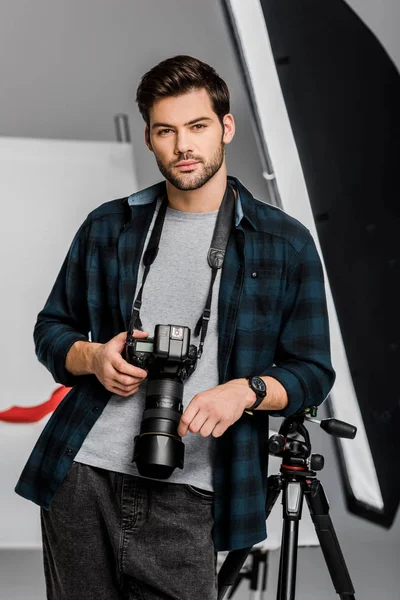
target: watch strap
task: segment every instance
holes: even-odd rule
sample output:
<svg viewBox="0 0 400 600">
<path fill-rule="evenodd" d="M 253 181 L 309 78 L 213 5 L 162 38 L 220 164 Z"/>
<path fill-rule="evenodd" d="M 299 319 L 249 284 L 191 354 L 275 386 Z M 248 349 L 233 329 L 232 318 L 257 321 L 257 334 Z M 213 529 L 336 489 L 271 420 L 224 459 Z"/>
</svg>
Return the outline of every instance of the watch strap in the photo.
<svg viewBox="0 0 400 600">
<path fill-rule="evenodd" d="M 252 406 L 246 409 L 247 410 L 252 411 L 256 409 L 263 401 L 266 396 L 266 394 L 260 393 L 261 392 L 255 390 L 251 385 L 251 381 L 252 377 L 246 377 L 248 383 L 251 388 L 256 394 L 256 399 Z"/>
</svg>

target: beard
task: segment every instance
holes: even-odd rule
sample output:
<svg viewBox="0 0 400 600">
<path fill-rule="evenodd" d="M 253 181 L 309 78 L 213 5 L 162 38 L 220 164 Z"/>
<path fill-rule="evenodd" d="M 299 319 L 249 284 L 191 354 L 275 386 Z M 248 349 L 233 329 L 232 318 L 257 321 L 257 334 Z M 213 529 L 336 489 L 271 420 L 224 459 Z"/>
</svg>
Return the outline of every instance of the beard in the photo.
<svg viewBox="0 0 400 600">
<path fill-rule="evenodd" d="M 155 157 L 158 167 L 163 177 L 179 190 L 186 191 L 192 191 L 200 188 L 208 182 L 219 170 L 223 164 L 225 153 L 225 145 L 222 141 L 219 146 L 209 160 L 205 162 L 199 158 L 192 156 L 182 155 L 177 162 L 192 160 L 200 162 L 204 168 L 198 168 L 194 171 L 189 171 L 178 174 L 174 172 L 174 166 L 167 165 L 161 162 L 155 153 Z"/>
</svg>

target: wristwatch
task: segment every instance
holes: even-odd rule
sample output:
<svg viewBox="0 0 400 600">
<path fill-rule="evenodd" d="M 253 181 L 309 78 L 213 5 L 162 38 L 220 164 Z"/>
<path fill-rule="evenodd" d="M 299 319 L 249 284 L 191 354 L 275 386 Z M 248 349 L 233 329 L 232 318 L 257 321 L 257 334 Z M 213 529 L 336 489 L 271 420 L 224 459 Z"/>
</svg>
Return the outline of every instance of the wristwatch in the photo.
<svg viewBox="0 0 400 600">
<path fill-rule="evenodd" d="M 246 377 L 250 388 L 255 392 L 256 396 L 256 400 L 252 406 L 245 410 L 255 410 L 263 401 L 267 394 L 267 387 L 263 379 L 257 376 L 253 376 L 249 377 Z"/>
</svg>

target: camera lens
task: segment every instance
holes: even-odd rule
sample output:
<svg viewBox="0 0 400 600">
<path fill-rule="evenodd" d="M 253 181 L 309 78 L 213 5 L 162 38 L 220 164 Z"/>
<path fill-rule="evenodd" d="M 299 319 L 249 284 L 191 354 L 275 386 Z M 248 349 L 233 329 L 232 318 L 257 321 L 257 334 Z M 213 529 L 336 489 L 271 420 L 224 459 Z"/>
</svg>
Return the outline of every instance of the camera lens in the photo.
<svg viewBox="0 0 400 600">
<path fill-rule="evenodd" d="M 161 378 L 147 381 L 146 403 L 141 424 L 140 434 L 135 439 L 135 445 L 133 461 L 137 466 L 140 475 L 158 479 L 168 479 L 175 468 L 183 468 L 184 456 L 184 445 L 177 431 L 183 408 L 182 400 L 183 396 L 183 383 L 176 379 Z"/>
</svg>

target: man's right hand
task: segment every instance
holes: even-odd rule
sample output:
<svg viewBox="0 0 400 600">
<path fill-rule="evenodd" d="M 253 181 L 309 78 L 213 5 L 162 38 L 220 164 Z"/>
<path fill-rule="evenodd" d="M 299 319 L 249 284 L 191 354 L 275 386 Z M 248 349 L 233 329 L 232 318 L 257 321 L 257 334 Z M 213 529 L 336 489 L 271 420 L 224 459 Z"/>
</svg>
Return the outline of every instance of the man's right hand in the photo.
<svg viewBox="0 0 400 600">
<path fill-rule="evenodd" d="M 121 354 L 124 348 L 127 336 L 127 332 L 122 332 L 106 343 L 97 345 L 91 357 L 91 369 L 98 379 L 108 391 L 121 396 L 127 397 L 138 391 L 140 384 L 147 376 L 147 372 L 141 368 L 133 366 L 124 359 Z M 150 334 L 138 330 L 134 330 L 134 337 L 140 339 L 146 338 Z"/>
</svg>

